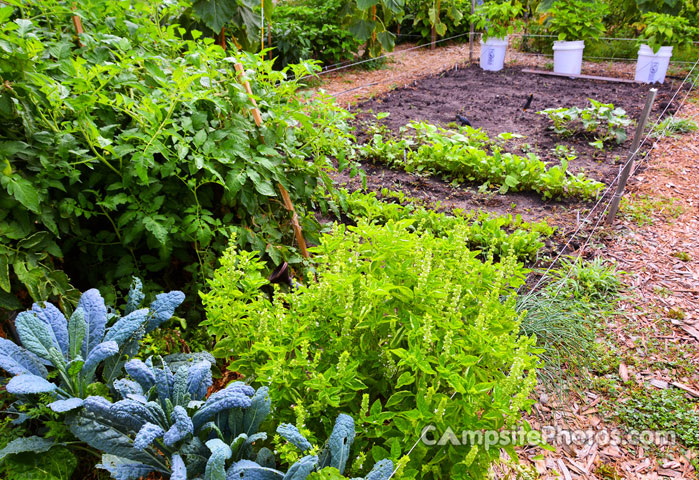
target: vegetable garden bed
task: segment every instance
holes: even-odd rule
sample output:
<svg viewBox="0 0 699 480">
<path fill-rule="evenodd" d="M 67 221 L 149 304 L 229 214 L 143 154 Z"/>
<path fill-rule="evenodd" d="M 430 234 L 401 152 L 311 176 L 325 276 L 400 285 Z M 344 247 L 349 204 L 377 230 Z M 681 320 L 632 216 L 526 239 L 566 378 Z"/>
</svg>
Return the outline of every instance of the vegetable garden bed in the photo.
<svg viewBox="0 0 699 480">
<path fill-rule="evenodd" d="M 358 105 L 358 136 L 361 141 L 367 141 L 366 123 L 375 121 L 377 113 L 385 112 L 390 114 L 379 121 L 394 133 L 411 121 L 423 121 L 445 127 L 454 126 L 457 114 L 466 115 L 474 127 L 481 128 L 494 140 L 501 133 L 515 133 L 524 137 L 510 139 L 504 143 L 503 151 L 525 156 L 532 151 L 551 167 L 567 156 L 569 172 L 576 174 L 582 170 L 586 175 L 607 185 L 617 175 L 621 163 L 626 159 L 634 129 L 633 125 L 627 127 L 628 138 L 623 143 L 607 142 L 602 150 L 588 144 L 594 139 L 590 135 L 574 134 L 566 137 L 553 133 L 551 120 L 536 112 L 549 108 L 589 106 L 589 97 L 622 108 L 631 119 L 636 121 L 650 86 L 541 76 L 522 73 L 520 67 L 509 67 L 498 73 L 486 72 L 474 65 L 445 72 L 418 80 L 409 86 L 397 89 Z M 553 217 L 553 223 L 563 227 L 577 221 L 577 209 L 586 203 L 573 197 L 549 201 L 532 192 L 509 192 L 505 195 L 497 195 L 497 189 L 488 189 L 493 195 L 479 191 L 480 181 L 456 186 L 435 176 L 420 177 L 373 162 L 363 162 L 367 172 L 367 186 L 375 191 L 383 187 L 401 189 L 411 195 L 430 201 L 440 201 L 444 208 L 484 208 L 495 213 L 519 213 L 527 220 Z M 668 106 L 677 87 L 672 81 L 661 86 L 649 120 L 651 126 L 667 106 L 665 116 L 675 112 L 677 100 Z M 341 177 L 355 188 L 359 181 Z M 533 93 L 531 105 L 526 111 L 522 108 Z"/>
</svg>

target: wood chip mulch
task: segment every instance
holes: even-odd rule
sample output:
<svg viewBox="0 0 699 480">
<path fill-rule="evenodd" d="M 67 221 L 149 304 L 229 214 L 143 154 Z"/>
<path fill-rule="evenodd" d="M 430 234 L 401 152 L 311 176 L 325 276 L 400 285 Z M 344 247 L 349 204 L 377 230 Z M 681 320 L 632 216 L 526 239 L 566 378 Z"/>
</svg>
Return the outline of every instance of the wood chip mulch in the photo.
<svg viewBox="0 0 699 480">
<path fill-rule="evenodd" d="M 628 273 L 624 277 L 629 298 L 621 302 L 619 315 L 608 322 L 608 337 L 614 338 L 614 348 L 621 358 L 629 354 L 646 361 L 641 368 L 623 363 L 619 365 L 619 378 L 625 382 L 631 380 L 638 388 L 657 389 L 675 388 L 682 391 L 688 399 L 699 399 L 699 373 L 681 373 L 671 368 L 648 368 L 647 364 L 660 365 L 659 359 L 669 362 L 681 361 L 694 367 L 699 363 L 699 131 L 674 138 L 665 137 L 654 146 L 649 157 L 643 162 L 641 172 L 631 179 L 628 191 L 642 198 L 666 199 L 675 208 L 680 204 L 682 213 L 668 216 L 663 205 L 652 212 L 653 221 L 651 225 L 640 226 L 631 219 L 620 216 L 611 232 L 611 238 L 591 253 L 613 260 L 619 269 Z M 520 461 L 538 474 L 540 479 L 697 479 L 697 473 L 691 463 L 692 452 L 677 444 L 649 451 L 640 446 L 602 444 L 593 441 L 568 446 L 558 444 L 555 453 L 532 447 L 518 450 Z M 593 431 L 610 431 L 618 427 L 599 412 L 598 407 L 604 396 L 600 392 L 587 391 L 568 394 L 565 399 L 549 400 L 547 394 L 542 394 L 529 420 L 534 428 L 551 425 L 563 428 Z M 695 93 L 676 115 L 699 122 L 699 94 Z M 497 478 L 515 478 L 518 469 L 506 461 L 492 471 Z M 645 348 L 650 336 L 663 340 L 665 347 L 659 351 Z M 658 321 L 671 333 L 658 334 Z"/>
</svg>

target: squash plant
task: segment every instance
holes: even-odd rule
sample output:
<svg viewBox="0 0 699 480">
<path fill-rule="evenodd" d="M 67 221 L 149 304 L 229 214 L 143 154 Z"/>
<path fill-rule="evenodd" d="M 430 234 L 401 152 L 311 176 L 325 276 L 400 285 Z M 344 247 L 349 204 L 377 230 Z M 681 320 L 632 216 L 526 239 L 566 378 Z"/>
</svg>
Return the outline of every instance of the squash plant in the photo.
<svg viewBox="0 0 699 480">
<path fill-rule="evenodd" d="M 270 1 L 264 3 L 265 9 L 263 13 L 260 8 L 261 3 L 257 0 L 195 0 L 192 4 L 192 10 L 196 17 L 209 29 L 215 34 L 220 36 L 219 40 L 224 46 L 227 35 L 231 35 L 235 44 L 249 51 L 257 51 L 261 45 L 261 30 L 264 21 L 271 18 L 274 3 Z"/>
</svg>

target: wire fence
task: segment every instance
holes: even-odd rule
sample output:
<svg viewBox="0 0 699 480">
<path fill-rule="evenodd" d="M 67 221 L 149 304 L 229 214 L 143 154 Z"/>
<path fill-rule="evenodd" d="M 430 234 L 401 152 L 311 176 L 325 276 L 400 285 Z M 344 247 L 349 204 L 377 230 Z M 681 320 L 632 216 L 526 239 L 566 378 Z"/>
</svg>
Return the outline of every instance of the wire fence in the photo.
<svg viewBox="0 0 699 480">
<path fill-rule="evenodd" d="M 689 79 L 699 63 L 699 58 L 694 64 L 663 110 L 657 118 L 653 125 L 649 128 L 647 133 L 638 147 L 629 157 L 625 163 L 620 167 L 619 172 L 616 176 L 609 184 L 596 203 L 582 222 L 580 222 L 576 229 L 537 282 L 527 294 L 533 294 L 547 277 L 553 268 L 562 257 L 567 249 L 594 213 L 597 208 L 612 189 L 620 178 L 623 170 L 632 163 L 642 150 L 644 145 L 655 132 L 655 130 L 663 118 L 670 106 Z M 601 212 L 595 225 L 588 235 L 576 258 L 576 263 L 581 256 L 600 224 L 613 200 L 614 195 L 612 195 Z M 649 149 L 653 149 L 657 144 L 665 135 L 669 126 L 669 123 L 664 126 L 662 131 L 657 137 Z M 683 106 L 698 80 L 695 77 L 692 82 L 678 109 L 678 110 Z M 636 172 L 646 157 L 643 157 L 634 167 L 631 177 Z M 569 278 L 575 264 L 572 264 L 565 278 Z"/>
<path fill-rule="evenodd" d="M 472 34 L 474 43 L 483 35 L 481 33 L 473 32 L 465 32 L 460 34 L 440 39 L 433 43 L 430 42 L 405 49 L 397 50 L 389 52 L 377 57 L 355 61 L 346 61 L 324 66 L 322 71 L 316 74 L 302 77 L 304 79 L 328 74 L 387 58 L 402 55 L 417 50 L 468 36 L 470 40 Z M 542 38 L 557 39 L 557 35 L 520 33 L 514 33 L 507 36 L 511 37 L 534 38 Z M 622 57 L 612 57 L 584 56 L 582 60 L 601 60 L 624 61 L 636 61 L 636 58 Z M 640 40 L 636 38 L 614 37 L 600 37 L 599 40 L 606 41 L 635 42 Z M 552 57 L 554 55 L 547 53 L 527 52 L 517 51 L 518 54 L 534 56 Z M 694 63 L 693 61 L 676 60 L 670 60 L 670 64 L 690 65 Z M 699 42 L 692 42 L 693 45 L 699 45 Z"/>
<path fill-rule="evenodd" d="M 699 63 L 699 59 L 697 59 L 673 95 L 636 149 L 630 155 L 626 162 L 620 167 L 619 172 L 607 186 L 585 218 L 578 225 L 576 229 L 532 288 L 525 295 L 533 295 L 565 254 L 568 248 L 597 210 L 603 203 L 621 177 L 622 172 L 628 165 L 632 164 L 652 135 L 657 137 L 650 147 L 651 151 L 666 134 L 669 127 L 669 123 L 664 126 L 661 132 L 657 134 L 656 130 L 670 106 L 680 93 L 691 78 L 690 87 L 681 102 L 677 110 L 681 109 L 699 80 L 699 76 L 692 78 L 693 73 Z M 611 195 L 606 202 L 603 209 L 598 213 L 598 217 L 593 227 L 584 240 L 582 247 L 578 249 L 577 257 L 568 270 L 554 293 L 554 298 L 558 296 L 564 283 L 571 275 L 576 265 L 597 231 L 615 196 Z M 402 458 L 410 455 L 420 442 L 426 433 L 424 428 L 420 436 Z M 635 164 L 631 174 L 632 177 L 647 157 L 643 157 Z M 390 480 L 402 466 L 399 461 L 388 479 Z M 455 397 L 455 391 L 450 398 Z M 373 82 L 377 84 L 382 82 Z"/>
</svg>

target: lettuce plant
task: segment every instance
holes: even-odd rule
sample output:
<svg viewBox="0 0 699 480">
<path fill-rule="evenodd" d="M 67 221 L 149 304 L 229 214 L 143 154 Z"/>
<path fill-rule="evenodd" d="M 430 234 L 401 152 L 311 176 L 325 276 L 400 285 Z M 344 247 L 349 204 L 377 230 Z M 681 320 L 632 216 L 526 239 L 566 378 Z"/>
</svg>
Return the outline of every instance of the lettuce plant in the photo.
<svg viewBox="0 0 699 480">
<path fill-rule="evenodd" d="M 574 174 L 568 171 L 568 164 L 564 161 L 559 165 L 549 167 L 534 152 L 523 156 L 501 151 L 501 147 L 492 142 L 479 130 L 464 126 L 458 130 L 448 130 L 412 121 L 401 131 L 401 139 L 388 138 L 382 133 L 375 133 L 370 142 L 361 147 L 360 154 L 368 159 L 388 164 L 419 175 L 440 173 L 447 180 L 463 183 L 468 182 L 482 182 L 486 186 L 498 186 L 501 194 L 510 191 L 533 191 L 540 194 L 544 199 L 568 197 L 594 198 L 605 185 L 588 177 L 583 173 Z"/>
<path fill-rule="evenodd" d="M 253 444 L 266 440 L 267 434 L 258 430 L 272 409 L 267 386 L 256 390 L 241 382 L 235 382 L 205 399 L 208 388 L 212 385 L 211 365 L 214 358 L 207 354 L 200 355 L 174 363 L 158 357 L 152 357 L 144 362 L 132 359 L 124 367 L 132 379 L 118 379 L 114 385 L 121 399 L 113 403 L 102 397 L 90 396 L 84 402 L 84 408 L 70 418 L 71 431 L 81 440 L 104 453 L 100 467 L 108 470 L 116 480 L 134 480 L 153 472 L 169 475 L 171 479 L 203 478 L 207 480 L 238 479 L 303 480 L 312 472 L 330 466 L 343 473 L 355 434 L 353 419 L 345 414 L 339 416 L 325 449 L 318 455 L 312 454 L 313 446 L 292 425 L 281 425 L 277 432 L 305 454 L 285 472 L 277 471 L 273 453 L 267 448 L 254 449 Z M 373 479 L 378 480 L 390 476 L 392 467 L 380 462 L 375 468 Z M 389 475 L 377 476 L 379 471 Z"/>
</svg>

